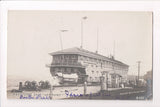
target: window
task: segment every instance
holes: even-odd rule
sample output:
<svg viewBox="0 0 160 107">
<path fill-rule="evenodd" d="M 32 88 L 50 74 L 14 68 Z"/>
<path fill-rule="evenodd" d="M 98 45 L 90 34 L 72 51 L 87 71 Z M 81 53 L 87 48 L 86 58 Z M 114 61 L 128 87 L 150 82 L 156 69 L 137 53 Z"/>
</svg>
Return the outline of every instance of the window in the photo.
<svg viewBox="0 0 160 107">
<path fill-rule="evenodd" d="M 71 72 L 71 68 L 67 68 L 67 71 L 66 72 L 70 74 Z"/>
<path fill-rule="evenodd" d="M 68 55 L 68 57 L 71 61 L 72 58 L 72 55 Z"/>
<path fill-rule="evenodd" d="M 83 60 L 83 56 L 80 56 L 80 60 Z"/>
<path fill-rule="evenodd" d="M 86 57 L 86 61 L 89 61 L 89 59 L 90 58 Z"/>
<path fill-rule="evenodd" d="M 94 74 L 94 71 L 92 71 L 92 74 Z"/>
<path fill-rule="evenodd" d="M 97 60 L 97 65 L 99 62 L 97 58 Z"/>
<path fill-rule="evenodd" d="M 103 75 L 103 72 L 101 72 L 101 75 Z"/>
<path fill-rule="evenodd" d="M 69 59 L 69 57 L 70 56 L 66 55 L 66 59 Z"/>
<path fill-rule="evenodd" d="M 94 62 L 94 60 L 95 59 L 91 58 L 91 62 Z"/>
<path fill-rule="evenodd" d="M 97 75 L 99 73 L 97 70 Z"/>
<path fill-rule="evenodd" d="M 75 55 L 72 55 L 72 59 L 75 59 Z"/>
</svg>

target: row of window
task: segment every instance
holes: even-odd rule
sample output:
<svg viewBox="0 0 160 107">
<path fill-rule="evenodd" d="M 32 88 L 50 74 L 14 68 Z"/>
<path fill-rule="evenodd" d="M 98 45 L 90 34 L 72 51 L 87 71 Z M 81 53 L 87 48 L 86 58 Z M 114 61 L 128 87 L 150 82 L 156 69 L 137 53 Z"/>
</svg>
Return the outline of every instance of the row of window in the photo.
<svg viewBox="0 0 160 107">
<path fill-rule="evenodd" d="M 107 80 L 108 78 L 108 82 L 110 79 L 115 80 L 113 79 L 118 80 L 122 80 L 122 77 L 120 77 L 116 76 L 118 77 L 108 76 Z M 100 80 L 100 77 L 91 77 L 90 75 L 89 79 L 92 80 Z"/>
<path fill-rule="evenodd" d="M 78 59 L 77 55 L 54 55 L 53 58 L 53 60 L 57 60 L 68 59 Z"/>
<path fill-rule="evenodd" d="M 66 60 L 53 60 L 53 62 L 51 63 L 55 64 L 59 64 L 70 65 L 71 64 L 72 65 L 77 64 L 77 60 L 70 60 L 64 59 Z"/>
<path fill-rule="evenodd" d="M 100 81 L 100 77 L 89 77 L 89 80 L 92 81 L 97 80 L 95 81 Z"/>
<path fill-rule="evenodd" d="M 80 71 L 78 69 L 74 68 L 54 68 L 53 72 L 54 71 L 57 72 L 70 73 L 78 73 L 79 75 Z"/>
<path fill-rule="evenodd" d="M 88 63 L 94 63 L 90 65 L 93 67 L 95 66 L 96 67 L 100 66 L 98 67 L 105 68 L 110 67 L 114 67 L 114 69 L 127 69 L 129 68 L 123 65 L 113 63 L 113 62 L 101 60 L 100 59 L 92 58 L 84 56 L 79 56 L 80 57 L 80 61 L 81 60 Z M 77 55 L 54 55 L 53 57 L 53 61 L 56 62 L 60 62 L 60 61 L 64 62 L 68 62 L 68 60 L 78 60 L 78 56 Z"/>
<path fill-rule="evenodd" d="M 96 63 L 94 64 L 98 65 L 102 67 L 112 67 L 120 69 L 122 69 L 126 68 L 126 66 L 118 64 L 112 63 L 114 62 L 106 61 L 94 58 L 90 58 L 85 56 L 80 56 L 80 60 L 87 61 L 87 62 Z M 95 65 L 90 65 L 93 66 Z"/>
<path fill-rule="evenodd" d="M 92 74 L 96 74 L 94 73 L 99 74 L 99 71 L 92 71 Z M 101 73 L 102 75 L 102 72 Z"/>
<path fill-rule="evenodd" d="M 89 64 L 90 67 L 95 68 L 99 67 L 104 68 L 111 68 L 117 70 L 121 70 L 124 69 L 122 70 L 127 69 L 125 70 L 129 69 L 123 66 L 117 66 L 115 65 L 113 66 L 105 64 L 100 63 L 102 64 Z"/>
</svg>

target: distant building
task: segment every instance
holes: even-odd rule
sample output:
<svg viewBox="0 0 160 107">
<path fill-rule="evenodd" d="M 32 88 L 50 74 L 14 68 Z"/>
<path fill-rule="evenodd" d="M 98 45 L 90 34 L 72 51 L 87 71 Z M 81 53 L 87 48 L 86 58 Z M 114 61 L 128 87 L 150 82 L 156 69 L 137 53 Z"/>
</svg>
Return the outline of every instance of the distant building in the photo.
<svg viewBox="0 0 160 107">
<path fill-rule="evenodd" d="M 107 57 L 84 49 L 75 47 L 75 48 L 66 49 L 59 51 L 51 53 L 49 54 L 53 56 L 53 58 L 52 63 L 49 65 L 51 74 L 53 76 L 59 76 L 61 80 L 61 83 L 66 83 L 64 82 L 70 83 L 68 82 L 75 83 L 82 83 L 85 81 L 87 81 L 89 83 L 99 83 L 100 81 L 100 77 L 105 73 L 107 73 L 107 78 L 108 84 L 113 85 L 113 83 L 122 82 L 126 81 L 127 77 L 128 68 L 129 66 L 119 61 L 114 59 L 114 57 L 110 58 Z"/>
<path fill-rule="evenodd" d="M 147 90 L 147 94 L 146 94 L 148 98 L 152 98 L 153 94 L 153 71 L 152 70 L 148 71 L 144 76 L 145 81 L 146 79 L 147 85 L 147 89 L 146 87 Z"/>
<path fill-rule="evenodd" d="M 127 75 L 127 83 L 130 85 L 137 85 L 138 80 L 138 76 L 136 75 Z M 143 76 L 139 76 L 139 80 L 140 82 L 144 82 Z"/>
<path fill-rule="evenodd" d="M 152 80 L 152 71 L 148 71 L 143 77 L 146 81 L 148 79 Z"/>
</svg>

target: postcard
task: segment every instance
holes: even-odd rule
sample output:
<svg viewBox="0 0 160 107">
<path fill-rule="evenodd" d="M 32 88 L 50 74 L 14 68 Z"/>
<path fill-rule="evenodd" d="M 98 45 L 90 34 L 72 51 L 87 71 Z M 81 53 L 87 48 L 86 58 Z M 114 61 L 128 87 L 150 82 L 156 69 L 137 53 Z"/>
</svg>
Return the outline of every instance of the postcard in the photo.
<svg viewBox="0 0 160 107">
<path fill-rule="evenodd" d="M 148 11 L 76 11 L 36 10 L 9 10 L 8 13 L 7 58 L 7 99 L 44 100 L 48 100 L 63 99 L 67 100 L 71 99 L 82 100 L 82 99 L 89 100 L 152 100 L 153 96 L 152 55 L 152 12 Z"/>
</svg>

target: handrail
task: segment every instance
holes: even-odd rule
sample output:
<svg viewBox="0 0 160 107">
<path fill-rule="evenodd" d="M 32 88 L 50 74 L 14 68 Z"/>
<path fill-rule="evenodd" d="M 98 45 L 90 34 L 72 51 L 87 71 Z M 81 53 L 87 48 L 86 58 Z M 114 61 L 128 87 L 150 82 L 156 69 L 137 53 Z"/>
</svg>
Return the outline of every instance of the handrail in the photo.
<svg viewBox="0 0 160 107">
<path fill-rule="evenodd" d="M 53 64 L 51 65 L 82 65 L 74 60 L 60 60 L 56 62 L 51 63 Z"/>
</svg>

